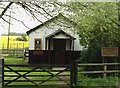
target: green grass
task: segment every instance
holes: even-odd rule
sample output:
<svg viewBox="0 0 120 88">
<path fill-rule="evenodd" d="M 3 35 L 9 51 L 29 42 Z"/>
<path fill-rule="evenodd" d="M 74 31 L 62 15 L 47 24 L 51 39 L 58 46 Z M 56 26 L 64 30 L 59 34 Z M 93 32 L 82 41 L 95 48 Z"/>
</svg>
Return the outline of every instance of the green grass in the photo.
<svg viewBox="0 0 120 88">
<path fill-rule="evenodd" d="M 8 55 L 8 56 L 4 58 L 5 64 L 27 64 L 27 61 L 26 61 L 21 58 L 17 58 L 17 56 L 13 55 Z"/>
<path fill-rule="evenodd" d="M 99 78 L 91 78 L 87 77 L 83 79 L 81 79 L 81 83 L 80 81 L 79 86 L 108 86 L 112 87 L 116 86 L 116 85 L 118 81 L 118 77 L 113 77 Z"/>
<path fill-rule="evenodd" d="M 48 86 L 44 85 L 46 86 L 15 86 L 3 87 L 1 88 L 70 88 L 68 86 L 64 86 L 52 85 L 46 85 Z"/>
<path fill-rule="evenodd" d="M 118 78 L 116 74 L 116 76 L 109 76 L 105 78 L 100 77 L 96 78 L 88 77 L 82 74 L 79 74 L 78 76 L 78 80 L 81 82 L 78 82 L 78 86 L 106 86 L 107 87 L 108 86 L 114 88 L 118 82 Z"/>
<path fill-rule="evenodd" d="M 80 82 L 78 82 L 78 87 L 74 87 L 77 88 L 115 88 L 116 84 L 118 80 L 118 79 L 117 77 L 113 77 L 99 78 L 93 78 L 87 77 L 83 75 L 79 75 L 79 78 L 78 79 L 82 81 Z M 15 56 L 9 56 L 5 58 L 5 64 L 27 64 L 27 61 L 22 60 L 24 59 L 18 58 Z M 70 87 L 60 84 L 62 85 L 52 85 L 58 82 L 46 82 L 44 85 L 40 86 L 34 86 L 34 88 L 68 88 Z M 16 83 L 14 82 L 13 84 L 17 85 L 15 86 L 3 87 L 1 88 L 33 88 L 33 86 L 29 86 L 30 85 L 32 84 L 30 83 L 22 83 L 22 85 L 28 85 L 28 86 L 16 86 L 18 85 L 20 85 L 20 83 Z M 44 75 L 50 75 L 46 72 L 33 72 L 28 75 L 39 75 L 37 74 Z M 26 67 L 22 68 L 18 67 L 14 67 L 13 69 L 20 69 L 18 70 L 23 69 L 31 70 L 30 69 L 32 68 L 30 67 Z M 33 79 L 38 80 L 39 78 L 42 79 L 47 79 L 48 77 L 33 77 L 29 79 Z M 11 74 L 9 75 L 14 74 L 12 75 L 16 74 L 13 72 L 9 72 L 5 74 L 8 74 L 6 75 Z M 8 78 L 5 79 L 13 79 L 13 76 L 12 78 L 8 77 Z M 21 72 L 21 74 L 24 74 L 24 72 Z M 53 80 L 56 79 L 58 79 L 54 77 Z M 23 80 L 24 80 L 24 78 L 20 78 Z M 81 86 L 83 87 L 80 87 Z"/>
</svg>

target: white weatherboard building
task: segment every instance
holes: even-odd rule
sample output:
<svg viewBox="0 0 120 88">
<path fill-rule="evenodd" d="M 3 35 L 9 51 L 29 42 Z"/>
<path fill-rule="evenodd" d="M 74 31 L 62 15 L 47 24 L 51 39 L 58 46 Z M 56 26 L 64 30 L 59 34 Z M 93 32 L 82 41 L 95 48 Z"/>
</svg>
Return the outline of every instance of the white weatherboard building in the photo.
<svg viewBox="0 0 120 88">
<path fill-rule="evenodd" d="M 82 46 L 80 46 L 79 37 L 76 32 L 75 30 L 77 29 L 77 24 L 61 14 L 60 14 L 56 16 L 47 21 L 28 31 L 27 32 L 27 33 L 29 37 L 29 50 L 57 50 L 61 51 L 68 50 L 80 51 L 82 50 Z"/>
</svg>

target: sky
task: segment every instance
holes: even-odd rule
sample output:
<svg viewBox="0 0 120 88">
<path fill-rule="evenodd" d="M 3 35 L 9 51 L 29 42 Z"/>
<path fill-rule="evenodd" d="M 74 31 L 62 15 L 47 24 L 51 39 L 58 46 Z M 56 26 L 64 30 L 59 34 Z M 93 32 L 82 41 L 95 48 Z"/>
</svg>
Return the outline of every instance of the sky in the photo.
<svg viewBox="0 0 120 88">
<path fill-rule="evenodd" d="M 22 33 L 26 33 L 27 31 L 31 29 L 40 24 L 41 24 L 41 23 L 34 19 L 33 18 L 29 13 L 26 13 L 24 9 L 19 6 L 17 7 L 19 8 L 14 8 L 14 6 L 12 7 L 13 9 L 11 12 L 12 12 L 11 15 L 12 17 L 17 18 L 17 19 L 23 21 L 21 22 L 25 22 L 23 23 L 27 25 L 27 27 L 26 27 L 19 21 L 17 21 L 11 18 L 10 21 L 11 23 L 10 28 L 10 32 Z M 6 33 L 7 34 L 8 33 L 9 25 L 9 24 L 1 19 L 0 20 L 0 24 L 1 22 L 0 26 L 1 32 L 0 30 L 0 35 Z M 44 22 L 44 20 L 43 16 L 40 16 L 41 20 L 43 20 Z M 7 20 L 10 18 L 8 17 L 3 17 Z M 7 12 L 6 14 L 10 14 L 10 12 Z M 26 28 L 29 27 L 30 29 Z"/>
</svg>

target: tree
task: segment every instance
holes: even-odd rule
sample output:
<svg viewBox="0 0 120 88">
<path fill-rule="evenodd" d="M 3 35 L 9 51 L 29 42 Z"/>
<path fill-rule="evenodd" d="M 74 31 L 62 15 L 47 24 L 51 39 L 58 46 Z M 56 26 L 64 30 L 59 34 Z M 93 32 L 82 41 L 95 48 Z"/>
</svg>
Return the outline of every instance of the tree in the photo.
<svg viewBox="0 0 120 88">
<path fill-rule="evenodd" d="M 118 41 L 120 41 L 118 35 L 120 35 L 118 32 L 119 30 L 118 25 L 119 27 L 118 16 L 118 8 L 117 3 L 113 2 L 114 3 L 107 3 L 103 2 L 97 3 L 86 3 L 74 2 L 70 2 L 72 3 L 68 3 L 67 7 L 69 8 L 68 11 L 72 12 L 72 15 L 70 15 L 70 18 L 75 21 L 79 25 L 79 29 L 77 31 L 80 36 L 80 42 L 85 48 L 85 50 L 82 55 L 82 61 L 87 62 L 102 62 L 101 57 L 101 47 L 110 47 L 119 46 Z"/>
</svg>

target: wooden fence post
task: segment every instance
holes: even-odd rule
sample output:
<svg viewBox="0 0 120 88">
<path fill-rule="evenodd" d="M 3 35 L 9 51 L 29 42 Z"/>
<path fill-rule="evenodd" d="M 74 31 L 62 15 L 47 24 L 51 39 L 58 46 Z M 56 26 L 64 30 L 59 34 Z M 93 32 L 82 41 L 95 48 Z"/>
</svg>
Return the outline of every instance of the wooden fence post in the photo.
<svg viewBox="0 0 120 88">
<path fill-rule="evenodd" d="M 0 69 L 1 67 L 0 71 L 1 75 L 0 73 L 1 78 L 0 76 L 1 80 L 2 86 L 4 86 L 4 59 L 0 59 Z"/>
<path fill-rule="evenodd" d="M 74 65 L 73 63 L 74 71 L 74 84 L 76 87 L 78 80 L 78 64 L 76 60 L 73 61 Z"/>
<path fill-rule="evenodd" d="M 70 86 L 72 87 L 77 85 L 78 79 L 78 65 L 77 61 L 73 60 L 75 61 L 71 62 L 70 73 L 71 71 L 70 80 Z"/>
<path fill-rule="evenodd" d="M 74 76 L 73 72 L 74 68 L 73 70 L 73 62 L 71 62 L 70 67 L 70 88 L 72 88 L 74 82 L 73 81 L 73 77 L 74 79 L 73 74 Z"/>
<path fill-rule="evenodd" d="M 107 65 L 104 64 L 104 70 L 103 77 L 105 78 L 107 75 L 106 70 L 107 72 Z"/>
</svg>

